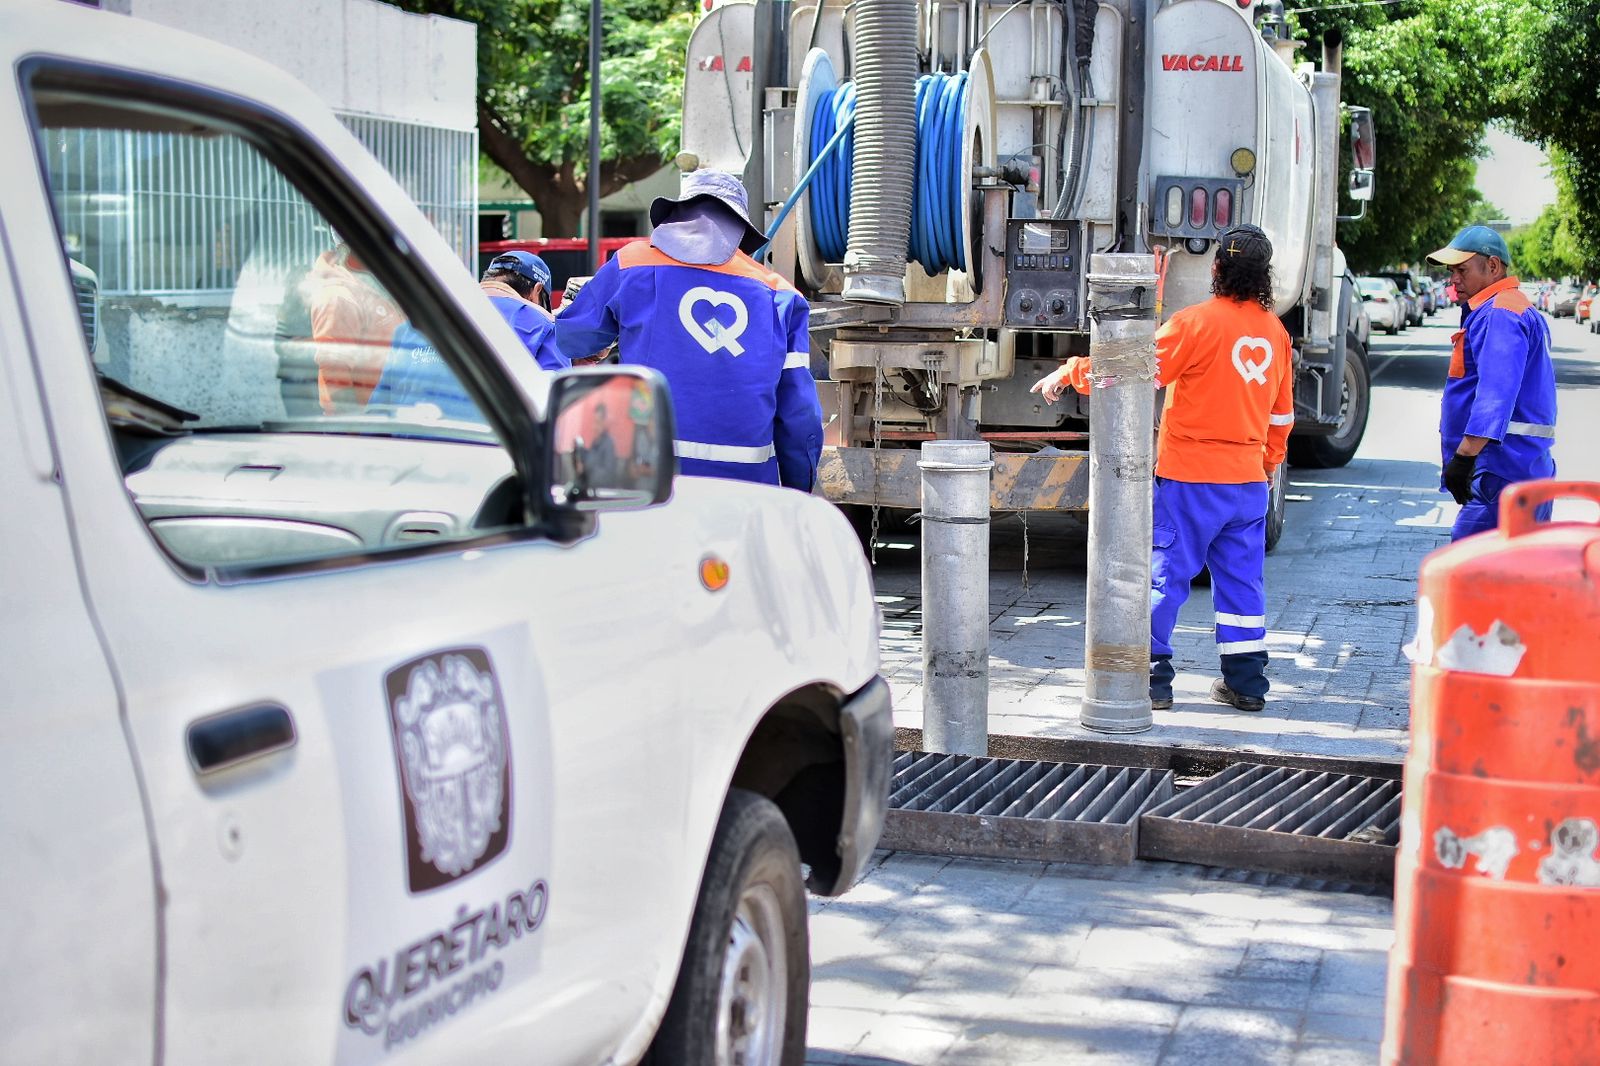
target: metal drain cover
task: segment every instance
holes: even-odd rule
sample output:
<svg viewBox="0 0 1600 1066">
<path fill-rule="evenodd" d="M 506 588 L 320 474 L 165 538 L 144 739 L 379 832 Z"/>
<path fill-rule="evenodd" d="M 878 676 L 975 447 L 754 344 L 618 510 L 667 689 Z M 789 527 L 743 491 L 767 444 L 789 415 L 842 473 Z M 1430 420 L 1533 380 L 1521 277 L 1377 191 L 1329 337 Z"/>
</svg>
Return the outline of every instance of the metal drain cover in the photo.
<svg viewBox="0 0 1600 1066">
<path fill-rule="evenodd" d="M 879 846 L 890 849 L 979 857 L 1130 865 L 1137 857 L 1138 817 L 1146 808 L 1174 796 L 1173 775 L 1169 770 L 1059 763 L 905 751 L 895 756 L 889 805 Z"/>
<path fill-rule="evenodd" d="M 1401 797 L 1401 782 L 1348 774 L 1247 763 L 1238 763 L 1150 809 L 1140 818 L 1139 857 L 1376 884 L 1392 882 L 1395 846 L 1398 840 Z"/>
</svg>

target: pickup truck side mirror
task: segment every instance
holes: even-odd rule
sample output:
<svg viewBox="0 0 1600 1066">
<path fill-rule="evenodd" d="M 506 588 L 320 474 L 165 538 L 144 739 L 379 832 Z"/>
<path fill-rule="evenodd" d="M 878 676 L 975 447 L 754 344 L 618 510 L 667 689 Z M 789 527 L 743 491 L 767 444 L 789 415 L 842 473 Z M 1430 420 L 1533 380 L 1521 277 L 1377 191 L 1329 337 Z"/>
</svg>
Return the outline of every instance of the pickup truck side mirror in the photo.
<svg viewBox="0 0 1600 1066">
<path fill-rule="evenodd" d="M 665 379 L 653 369 L 631 366 L 608 366 L 561 371 L 552 383 L 547 434 L 549 503 L 558 510 L 585 512 L 640 509 L 668 500 L 677 464 L 673 446 L 675 427 L 669 390 Z"/>
</svg>

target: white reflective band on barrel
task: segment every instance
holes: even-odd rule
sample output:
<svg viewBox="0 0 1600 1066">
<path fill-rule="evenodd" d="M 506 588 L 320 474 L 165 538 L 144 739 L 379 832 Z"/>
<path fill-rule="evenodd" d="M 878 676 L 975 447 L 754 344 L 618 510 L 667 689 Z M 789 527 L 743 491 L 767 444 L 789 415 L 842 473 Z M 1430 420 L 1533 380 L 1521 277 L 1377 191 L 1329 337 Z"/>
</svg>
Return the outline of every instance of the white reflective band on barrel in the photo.
<svg viewBox="0 0 1600 1066">
<path fill-rule="evenodd" d="M 1216 612 L 1215 620 L 1218 625 L 1226 625 L 1244 628 L 1265 628 L 1265 616 L 1250 616 L 1220 612 Z"/>
<path fill-rule="evenodd" d="M 783 365 L 784 370 L 801 368 L 810 369 L 810 357 L 808 352 L 789 352 Z"/>
<path fill-rule="evenodd" d="M 752 447 L 716 445 L 680 440 L 674 440 L 674 451 L 679 457 L 720 462 L 750 464 L 763 463 L 775 457 L 775 447 L 771 444 L 761 447 Z"/>
<path fill-rule="evenodd" d="M 1264 639 L 1223 642 L 1217 642 L 1217 648 L 1220 655 L 1236 654 L 1266 650 L 1266 643 Z"/>
<path fill-rule="evenodd" d="M 1295 420 L 1294 414 L 1290 413 L 1288 414 L 1271 414 L 1269 420 L 1270 425 L 1281 426 L 1292 425 Z"/>
<path fill-rule="evenodd" d="M 1522 422 L 1510 421 L 1507 427 L 1507 432 L 1516 434 L 1553 440 L 1555 436 L 1555 427 L 1551 425 L 1545 425 Z"/>
</svg>

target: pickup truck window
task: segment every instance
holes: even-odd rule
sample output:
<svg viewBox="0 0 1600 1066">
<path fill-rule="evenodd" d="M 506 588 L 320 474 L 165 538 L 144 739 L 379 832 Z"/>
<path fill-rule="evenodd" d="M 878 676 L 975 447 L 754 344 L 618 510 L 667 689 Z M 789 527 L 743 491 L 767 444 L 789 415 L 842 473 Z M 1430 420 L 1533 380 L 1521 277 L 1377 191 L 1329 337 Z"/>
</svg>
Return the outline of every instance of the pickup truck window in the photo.
<svg viewBox="0 0 1600 1066">
<path fill-rule="evenodd" d="M 125 484 L 149 530 L 169 553 L 194 568 L 276 566 L 424 543 L 470 540 L 521 522 L 510 454 L 408 306 L 382 283 L 358 247 L 389 255 L 378 234 L 345 233 L 255 144 L 202 116 L 158 117 L 119 108 L 114 100 L 59 99 L 36 94 L 37 138 L 61 237 L 64 278 L 74 278 L 80 307 L 86 278 L 97 287 L 96 336 L 85 336 Z"/>
</svg>

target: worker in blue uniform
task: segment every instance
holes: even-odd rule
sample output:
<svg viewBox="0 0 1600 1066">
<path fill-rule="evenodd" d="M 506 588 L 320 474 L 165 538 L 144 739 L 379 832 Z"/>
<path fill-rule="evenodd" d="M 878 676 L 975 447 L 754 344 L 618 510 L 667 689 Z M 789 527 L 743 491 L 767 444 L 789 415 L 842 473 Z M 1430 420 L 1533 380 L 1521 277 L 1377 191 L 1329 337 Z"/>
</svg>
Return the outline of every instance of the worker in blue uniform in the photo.
<svg viewBox="0 0 1600 1066">
<path fill-rule="evenodd" d="M 428 338 L 407 321 L 395 331 L 390 355 L 367 405 L 372 412 L 432 405 L 446 419 L 484 423 L 484 418 Z M 549 310 L 552 273 L 542 258 L 523 250 L 497 255 L 490 263 L 479 286 L 540 366 L 550 372 L 571 366 L 555 342 L 553 317 Z"/>
<path fill-rule="evenodd" d="M 555 320 L 558 341 L 567 358 L 583 358 L 616 342 L 620 363 L 650 366 L 663 374 L 671 388 L 678 436 L 674 444 L 682 474 L 746 480 L 812 491 L 822 444 L 821 410 L 810 368 L 808 303 L 787 281 L 750 258 L 766 238 L 748 219 L 744 185 L 732 174 L 702 169 L 685 175 L 679 199 L 658 198 L 651 205 L 652 236 L 623 247 L 561 309 Z"/>
<path fill-rule="evenodd" d="M 489 264 L 480 286 L 542 368 L 553 371 L 570 367 L 571 361 L 562 354 L 556 342 L 553 317 L 550 310 L 552 274 L 550 268 L 541 257 L 527 251 L 513 251 L 497 255 Z"/>
<path fill-rule="evenodd" d="M 1495 528 L 1498 518 L 1499 499 L 1506 486 L 1518 481 L 1554 477 L 1556 468 L 1551 452 L 1555 437 L 1556 391 L 1547 322 L 1521 291 L 1517 277 L 1507 275 L 1511 259 L 1505 241 L 1496 231 L 1482 225 L 1463 228 L 1448 245 L 1427 257 L 1433 262 L 1448 267 L 1459 297 L 1465 299 L 1461 329 L 1453 335 L 1453 351 L 1443 394 L 1440 425 L 1443 488 L 1462 506 L 1452 529 L 1452 540 Z M 1538 507 L 1536 519 L 1547 522 L 1551 514 L 1550 502 Z"/>
</svg>

